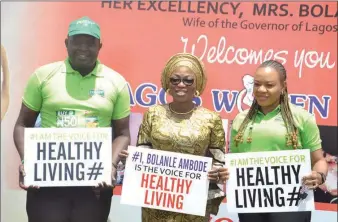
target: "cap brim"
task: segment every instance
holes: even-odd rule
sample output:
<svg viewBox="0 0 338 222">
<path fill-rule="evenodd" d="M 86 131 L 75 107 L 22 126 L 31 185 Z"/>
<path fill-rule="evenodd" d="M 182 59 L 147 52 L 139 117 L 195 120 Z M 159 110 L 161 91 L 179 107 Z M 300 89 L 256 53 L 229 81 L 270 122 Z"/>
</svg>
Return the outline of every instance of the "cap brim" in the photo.
<svg viewBox="0 0 338 222">
<path fill-rule="evenodd" d="M 68 36 L 81 35 L 89 35 L 95 37 L 95 38 L 100 39 L 100 35 L 99 37 L 98 35 L 93 33 L 93 32 L 80 30 L 78 31 L 73 31 L 69 33 L 68 32 Z"/>
</svg>

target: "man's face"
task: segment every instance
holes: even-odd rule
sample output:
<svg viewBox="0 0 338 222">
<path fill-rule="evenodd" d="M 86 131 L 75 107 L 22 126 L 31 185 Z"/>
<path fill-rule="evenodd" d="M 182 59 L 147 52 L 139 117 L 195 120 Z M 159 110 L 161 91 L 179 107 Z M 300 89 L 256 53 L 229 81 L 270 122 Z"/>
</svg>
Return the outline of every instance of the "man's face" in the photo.
<svg viewBox="0 0 338 222">
<path fill-rule="evenodd" d="M 92 36 L 88 35 L 75 35 L 68 37 L 65 42 L 68 53 L 68 55 L 71 63 L 75 68 L 82 69 L 90 68 L 94 66 L 96 62 L 101 46 L 100 40 Z"/>
</svg>

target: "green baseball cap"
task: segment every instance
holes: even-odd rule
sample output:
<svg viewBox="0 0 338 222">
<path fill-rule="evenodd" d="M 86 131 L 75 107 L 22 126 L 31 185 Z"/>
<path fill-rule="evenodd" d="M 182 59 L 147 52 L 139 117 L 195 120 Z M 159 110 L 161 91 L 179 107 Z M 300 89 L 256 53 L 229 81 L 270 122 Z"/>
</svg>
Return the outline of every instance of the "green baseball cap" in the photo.
<svg viewBox="0 0 338 222">
<path fill-rule="evenodd" d="M 98 39 L 100 39 L 101 34 L 99 25 L 88 17 L 86 16 L 79 19 L 72 21 L 69 26 L 68 31 L 68 36 L 72 36 L 81 34 L 85 34 L 90 35 Z"/>
</svg>

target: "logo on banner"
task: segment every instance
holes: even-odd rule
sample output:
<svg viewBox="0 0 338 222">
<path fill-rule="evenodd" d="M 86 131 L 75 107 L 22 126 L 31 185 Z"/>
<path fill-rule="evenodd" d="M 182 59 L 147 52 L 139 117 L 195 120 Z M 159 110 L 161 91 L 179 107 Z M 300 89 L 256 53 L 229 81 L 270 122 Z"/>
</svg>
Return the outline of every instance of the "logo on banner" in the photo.
<svg viewBox="0 0 338 222">
<path fill-rule="evenodd" d="M 254 98 L 253 93 L 254 83 L 254 79 L 251 75 L 247 74 L 243 76 L 242 80 L 244 88 L 239 93 L 237 97 L 236 103 L 238 108 L 239 112 L 243 112 L 244 110 L 249 109 L 253 102 Z"/>
</svg>

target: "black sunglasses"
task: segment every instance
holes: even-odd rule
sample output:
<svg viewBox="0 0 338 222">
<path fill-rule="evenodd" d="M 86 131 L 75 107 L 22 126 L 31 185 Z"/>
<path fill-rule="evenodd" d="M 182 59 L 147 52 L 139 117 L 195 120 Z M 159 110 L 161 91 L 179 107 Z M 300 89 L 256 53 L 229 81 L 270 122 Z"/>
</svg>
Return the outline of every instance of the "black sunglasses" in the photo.
<svg viewBox="0 0 338 222">
<path fill-rule="evenodd" d="M 170 77 L 170 83 L 173 85 L 177 85 L 181 83 L 182 81 L 183 83 L 183 84 L 187 86 L 191 86 L 194 82 L 194 79 L 180 78 L 176 78 L 172 77 L 171 79 Z"/>
</svg>

